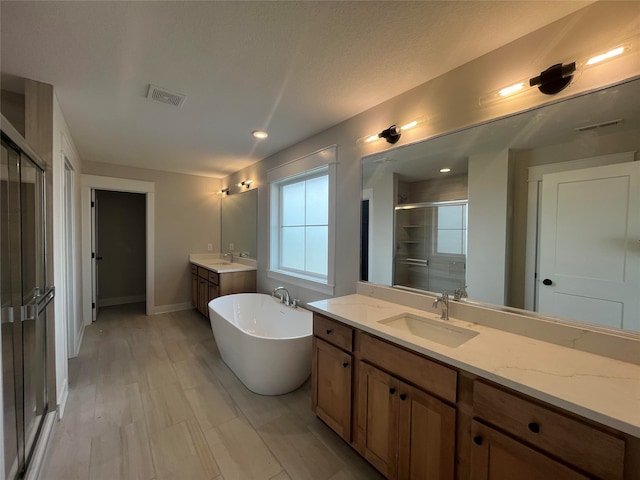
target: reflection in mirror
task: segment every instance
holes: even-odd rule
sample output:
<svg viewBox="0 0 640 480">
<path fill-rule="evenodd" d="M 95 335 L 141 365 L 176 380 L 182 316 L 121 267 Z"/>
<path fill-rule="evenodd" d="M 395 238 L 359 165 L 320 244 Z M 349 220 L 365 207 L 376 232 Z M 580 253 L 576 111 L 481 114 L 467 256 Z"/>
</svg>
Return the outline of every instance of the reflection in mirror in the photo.
<svg viewBox="0 0 640 480">
<path fill-rule="evenodd" d="M 634 79 L 523 113 L 417 143 L 363 157 L 361 280 L 384 285 L 440 293 L 467 285 L 471 301 L 534 311 L 546 315 L 622 329 L 640 331 L 640 232 L 640 162 L 636 161 L 640 147 L 640 80 Z"/>
<path fill-rule="evenodd" d="M 223 252 L 232 252 L 236 255 L 256 259 L 257 255 L 257 189 L 251 190 L 231 195 L 223 196 L 221 203 L 221 248 Z"/>
</svg>

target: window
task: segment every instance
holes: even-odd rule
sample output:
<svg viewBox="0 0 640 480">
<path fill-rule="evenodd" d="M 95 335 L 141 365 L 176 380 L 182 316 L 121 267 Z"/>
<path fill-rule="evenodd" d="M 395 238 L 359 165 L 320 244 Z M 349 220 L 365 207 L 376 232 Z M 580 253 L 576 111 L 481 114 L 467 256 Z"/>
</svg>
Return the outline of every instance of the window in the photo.
<svg viewBox="0 0 640 480">
<path fill-rule="evenodd" d="M 442 206 L 437 207 L 436 240 L 436 254 L 458 254 L 466 255 L 467 225 L 467 203 L 463 204 Z"/>
<path fill-rule="evenodd" d="M 333 294 L 333 216 L 335 162 L 327 163 L 327 156 L 324 150 L 279 168 L 274 172 L 269 172 L 270 182 L 270 225 L 271 229 L 270 242 L 270 261 L 269 276 L 285 281 L 294 282 L 304 287 L 327 293 Z M 335 147 L 332 147 L 333 157 L 335 159 Z"/>
</svg>

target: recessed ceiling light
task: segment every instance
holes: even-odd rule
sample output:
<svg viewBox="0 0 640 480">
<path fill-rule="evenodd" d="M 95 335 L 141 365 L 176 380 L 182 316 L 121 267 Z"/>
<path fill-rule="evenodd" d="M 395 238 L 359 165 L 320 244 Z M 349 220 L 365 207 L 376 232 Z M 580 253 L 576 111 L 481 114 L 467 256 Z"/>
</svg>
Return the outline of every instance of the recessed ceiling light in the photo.
<svg viewBox="0 0 640 480">
<path fill-rule="evenodd" d="M 264 131 L 260 130 L 256 130 L 252 132 L 252 134 L 253 136 L 258 139 L 265 139 L 268 137 L 268 133 Z"/>
<path fill-rule="evenodd" d="M 451 172 L 451 169 L 449 168 L 443 168 L 439 170 L 441 174 L 442 173 L 447 173 Z"/>
</svg>

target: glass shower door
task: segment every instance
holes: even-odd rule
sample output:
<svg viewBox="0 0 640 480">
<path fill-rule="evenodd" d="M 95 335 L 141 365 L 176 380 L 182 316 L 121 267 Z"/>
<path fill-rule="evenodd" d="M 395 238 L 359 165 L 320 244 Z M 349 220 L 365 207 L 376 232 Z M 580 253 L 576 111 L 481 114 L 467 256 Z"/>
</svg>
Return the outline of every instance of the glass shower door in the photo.
<svg viewBox="0 0 640 480">
<path fill-rule="evenodd" d="M 4 471 L 0 477 L 10 480 L 21 478 L 27 468 L 47 410 L 46 359 L 46 307 L 53 297 L 53 288 L 46 289 L 45 252 L 45 183 L 44 170 L 28 156 L 3 132 L 0 166 L 0 284 L 2 364 L 2 415 Z"/>
</svg>

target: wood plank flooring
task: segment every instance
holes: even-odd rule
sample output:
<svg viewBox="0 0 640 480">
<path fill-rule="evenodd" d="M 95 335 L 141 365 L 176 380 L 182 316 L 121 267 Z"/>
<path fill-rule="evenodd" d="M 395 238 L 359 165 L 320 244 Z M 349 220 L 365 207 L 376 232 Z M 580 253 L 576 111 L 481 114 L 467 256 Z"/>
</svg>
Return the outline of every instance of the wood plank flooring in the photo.
<svg viewBox="0 0 640 480">
<path fill-rule="evenodd" d="M 379 479 L 384 478 L 311 413 L 310 381 L 295 392 L 280 396 L 263 396 L 252 393 L 237 379 L 220 358 L 208 320 L 193 310 L 147 317 L 142 303 L 101 309 L 98 321 L 86 329 L 80 355 L 69 362 L 70 392 L 64 417 L 57 424 L 40 478 L 48 480 L 109 480 L 126 479 L 149 480 L 252 480 L 316 480 Z"/>
</svg>

